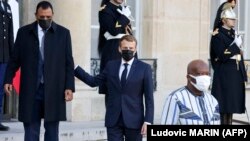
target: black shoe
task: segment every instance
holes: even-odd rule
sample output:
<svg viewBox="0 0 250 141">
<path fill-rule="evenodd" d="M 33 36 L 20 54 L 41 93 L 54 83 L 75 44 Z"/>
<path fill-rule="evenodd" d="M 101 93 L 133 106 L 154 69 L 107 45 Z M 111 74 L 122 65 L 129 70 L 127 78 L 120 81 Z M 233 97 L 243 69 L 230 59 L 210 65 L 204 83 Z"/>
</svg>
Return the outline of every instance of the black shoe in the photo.
<svg viewBox="0 0 250 141">
<path fill-rule="evenodd" d="M 7 126 L 5 126 L 0 123 L 0 131 L 8 131 L 9 129 L 9 127 Z"/>
</svg>

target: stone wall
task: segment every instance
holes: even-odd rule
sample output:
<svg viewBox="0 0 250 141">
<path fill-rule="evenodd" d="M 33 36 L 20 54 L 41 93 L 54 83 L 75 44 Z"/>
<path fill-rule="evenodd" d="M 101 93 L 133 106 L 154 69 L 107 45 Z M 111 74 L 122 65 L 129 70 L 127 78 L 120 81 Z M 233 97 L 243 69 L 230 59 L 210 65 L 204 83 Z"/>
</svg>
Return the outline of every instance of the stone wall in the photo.
<svg viewBox="0 0 250 141">
<path fill-rule="evenodd" d="M 141 32 L 142 41 L 141 46 L 141 58 L 157 58 L 157 90 L 155 93 L 155 118 L 159 120 L 165 98 L 171 91 L 186 84 L 186 67 L 189 62 L 194 59 L 202 59 L 207 60 L 208 56 L 209 32 L 210 8 L 210 0 L 141 0 L 142 11 Z M 91 32 L 90 28 L 91 16 L 91 1 L 79 0 L 50 0 L 54 7 L 54 20 L 70 29 L 72 37 L 73 52 L 75 64 L 79 64 L 85 68 L 90 73 L 90 55 L 91 49 L 90 42 Z M 76 91 L 73 102 L 68 103 L 68 119 L 74 121 L 103 120 L 105 112 L 104 99 L 104 95 L 98 95 L 96 88 L 91 88 L 76 79 Z M 34 21 L 34 16 L 36 5 L 39 0 L 26 0 L 21 2 L 21 25 L 23 25 Z"/>
<path fill-rule="evenodd" d="M 157 58 L 157 92 L 155 92 L 155 118 L 159 120 L 165 98 L 173 90 L 186 84 L 186 67 L 189 62 L 194 59 L 202 59 L 207 60 L 208 58 L 209 31 L 210 11 L 210 0 L 143 0 L 142 26 L 142 46 L 143 50 L 142 53 L 143 57 L 148 57 Z"/>
</svg>

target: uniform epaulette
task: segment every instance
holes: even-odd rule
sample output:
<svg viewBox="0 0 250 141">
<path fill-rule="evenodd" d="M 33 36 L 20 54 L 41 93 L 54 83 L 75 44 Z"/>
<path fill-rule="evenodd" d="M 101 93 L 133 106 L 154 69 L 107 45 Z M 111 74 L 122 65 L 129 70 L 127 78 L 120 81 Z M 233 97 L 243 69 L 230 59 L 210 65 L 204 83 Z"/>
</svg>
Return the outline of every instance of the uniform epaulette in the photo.
<svg viewBox="0 0 250 141">
<path fill-rule="evenodd" d="M 105 3 L 104 5 L 100 7 L 99 11 L 101 11 L 105 9 L 107 5 Z"/>
<path fill-rule="evenodd" d="M 218 34 L 219 33 L 219 29 L 217 28 L 213 31 L 212 35 L 214 36 Z"/>
</svg>

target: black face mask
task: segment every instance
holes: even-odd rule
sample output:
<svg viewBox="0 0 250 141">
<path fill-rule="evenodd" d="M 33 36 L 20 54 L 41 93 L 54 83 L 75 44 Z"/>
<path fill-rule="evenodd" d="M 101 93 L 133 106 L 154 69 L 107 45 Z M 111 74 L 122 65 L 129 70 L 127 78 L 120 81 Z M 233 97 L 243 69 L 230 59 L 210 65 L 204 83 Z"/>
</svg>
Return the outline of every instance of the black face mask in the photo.
<svg viewBox="0 0 250 141">
<path fill-rule="evenodd" d="M 134 51 L 128 50 L 122 50 L 122 58 L 126 61 L 127 61 L 131 60 L 134 56 Z"/>
<path fill-rule="evenodd" d="M 47 20 L 43 19 L 39 19 L 38 22 L 38 23 L 43 30 L 47 30 L 51 25 L 52 20 L 50 19 L 45 19 Z"/>
</svg>

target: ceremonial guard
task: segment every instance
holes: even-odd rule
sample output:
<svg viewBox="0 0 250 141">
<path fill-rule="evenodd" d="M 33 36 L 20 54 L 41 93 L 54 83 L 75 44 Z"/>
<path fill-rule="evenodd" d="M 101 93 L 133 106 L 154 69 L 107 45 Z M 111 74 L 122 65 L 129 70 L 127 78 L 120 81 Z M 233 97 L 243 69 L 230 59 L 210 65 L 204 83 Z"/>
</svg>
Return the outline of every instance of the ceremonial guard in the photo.
<svg viewBox="0 0 250 141">
<path fill-rule="evenodd" d="M 10 5 L 6 2 L 2 0 L 0 0 L 0 120 L 1 120 L 3 111 L 3 98 L 4 94 L 3 85 L 3 80 L 7 64 L 11 51 L 13 47 L 14 42 L 13 29 L 13 25 L 12 14 Z M 0 122 L 0 131 L 5 131 L 9 129 L 8 127 L 1 124 L 1 121 Z"/>
<path fill-rule="evenodd" d="M 108 61 L 118 59 L 122 58 L 121 57 L 121 55 L 118 50 L 120 38 L 127 34 L 132 34 L 132 30 L 131 23 L 132 19 L 131 12 L 129 8 L 129 6 L 124 6 L 123 2 L 126 2 L 123 0 L 103 0 L 101 4 L 101 5 L 99 13 L 99 21 L 100 27 L 99 36 L 98 51 L 101 59 L 100 64 L 100 72 L 102 72 L 106 65 Z M 104 84 L 100 86 L 99 87 L 99 93 L 102 94 L 107 94 L 107 89 L 105 84 Z M 107 96 L 105 96 L 105 104 L 106 102 Z"/>
<path fill-rule="evenodd" d="M 216 16 L 214 21 L 213 30 L 214 31 L 219 29 L 219 27 L 221 27 L 223 23 L 222 22 L 221 18 L 221 14 L 225 5 L 225 4 L 230 5 L 231 5 L 231 6 L 233 10 L 236 6 L 237 0 L 227 0 L 227 1 L 222 3 L 219 7 L 217 11 Z"/>
<path fill-rule="evenodd" d="M 230 4 L 225 4 L 222 11 L 221 16 L 222 25 L 213 33 L 211 40 L 210 56 L 211 60 L 212 67 L 214 71 L 212 87 L 212 93 L 218 101 L 220 109 L 221 117 L 221 124 L 232 124 L 232 117 L 233 113 L 245 113 L 245 83 L 247 80 L 246 70 L 245 69 L 243 56 L 242 37 L 235 32 L 234 28 L 236 20 L 236 15 L 233 10 Z"/>
</svg>

